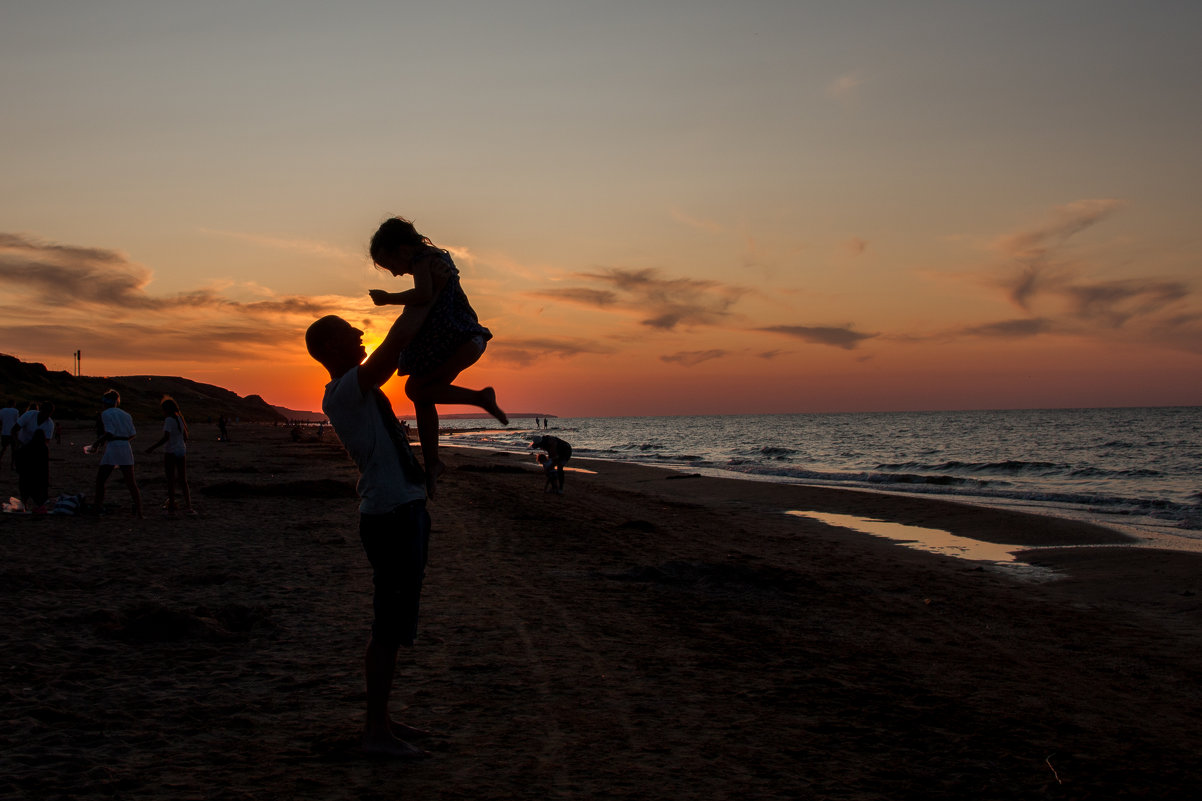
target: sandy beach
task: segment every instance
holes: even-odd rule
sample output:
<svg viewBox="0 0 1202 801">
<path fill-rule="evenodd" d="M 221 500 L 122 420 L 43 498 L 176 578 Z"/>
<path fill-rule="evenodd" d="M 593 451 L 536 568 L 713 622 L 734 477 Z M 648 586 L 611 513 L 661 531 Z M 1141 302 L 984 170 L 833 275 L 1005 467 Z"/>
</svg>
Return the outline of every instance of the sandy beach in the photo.
<svg viewBox="0 0 1202 801">
<path fill-rule="evenodd" d="M 437 500 L 419 643 L 400 670 L 394 709 L 408 723 L 432 730 L 429 761 L 398 763 L 366 758 L 356 748 L 364 701 L 360 669 L 370 616 L 370 573 L 358 541 L 354 469 L 331 434 L 295 443 L 286 428 L 243 426 L 224 444 L 196 424 L 189 459 L 197 517 L 167 518 L 160 455 L 140 457 L 138 470 L 148 516 L 134 520 L 118 478 L 108 488 L 111 513 L 100 517 L 0 515 L 4 724 L 0 729 L 0 797 L 39 799 L 597 799 L 1100 799 L 1181 797 L 1202 782 L 1202 565 L 1198 555 L 1120 547 L 1122 536 L 1081 523 L 910 497 L 700 477 L 617 463 L 574 460 L 564 497 L 543 493 L 543 474 L 529 457 L 446 447 L 447 471 Z M 1033 582 L 793 515 L 791 510 L 855 514 L 1039 548 L 1024 557 L 1058 572 L 1056 581 Z M 52 492 L 91 491 L 96 463 L 71 426 L 52 454 Z M 157 425 L 140 420 L 142 449 L 157 437 Z M 0 493 L 14 494 L 16 479 L 5 464 Z"/>
</svg>

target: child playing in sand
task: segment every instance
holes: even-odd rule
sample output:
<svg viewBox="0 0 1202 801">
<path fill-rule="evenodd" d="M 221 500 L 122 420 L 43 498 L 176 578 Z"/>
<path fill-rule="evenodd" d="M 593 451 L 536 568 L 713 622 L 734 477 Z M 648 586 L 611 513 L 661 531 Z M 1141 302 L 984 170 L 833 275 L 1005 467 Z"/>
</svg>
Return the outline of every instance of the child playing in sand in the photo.
<svg viewBox="0 0 1202 801">
<path fill-rule="evenodd" d="M 420 442 L 427 475 L 427 493 L 433 499 L 436 481 L 444 468 L 438 457 L 438 404 L 474 405 L 483 409 L 507 426 L 508 418 L 497 404 L 492 386 L 477 391 L 452 384 L 460 373 L 478 361 L 492 335 L 479 321 L 460 285 L 459 273 L 448 252 L 439 248 L 416 230 L 412 222 L 401 218 L 391 218 L 383 223 L 372 238 L 370 246 L 371 258 L 376 265 L 396 276 L 412 275 L 415 287 L 404 292 L 392 293 L 382 290 L 370 290 L 369 294 L 376 305 L 429 306 L 428 313 L 409 343 L 401 350 L 397 372 L 408 377 L 404 391 L 414 405 Z"/>
</svg>

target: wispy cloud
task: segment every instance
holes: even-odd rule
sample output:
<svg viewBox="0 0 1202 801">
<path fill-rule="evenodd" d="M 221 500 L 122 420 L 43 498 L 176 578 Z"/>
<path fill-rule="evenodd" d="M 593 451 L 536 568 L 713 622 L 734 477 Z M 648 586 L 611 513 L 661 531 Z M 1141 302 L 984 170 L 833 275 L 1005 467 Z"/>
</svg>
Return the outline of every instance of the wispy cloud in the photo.
<svg viewBox="0 0 1202 801">
<path fill-rule="evenodd" d="M 723 233 L 727 227 L 716 221 L 701 219 L 688 214 L 678 207 L 670 207 L 668 212 L 672 219 L 690 228 L 711 233 Z"/>
<path fill-rule="evenodd" d="M 843 243 L 844 250 L 854 257 L 858 257 L 864 254 L 868 248 L 868 241 L 858 237 L 853 237 Z"/>
<path fill-rule="evenodd" d="M 958 332 L 963 335 L 1010 339 L 1031 337 L 1052 331 L 1054 326 L 1050 321 L 1040 318 L 1017 319 L 994 322 L 976 326 L 967 327 Z"/>
<path fill-rule="evenodd" d="M 711 349 L 702 351 L 684 351 L 673 354 L 660 356 L 661 360 L 667 363 L 672 363 L 681 365 L 687 367 L 691 367 L 727 355 L 727 351 L 720 349 Z"/>
<path fill-rule="evenodd" d="M 1071 279 L 1072 263 L 1064 251 L 1072 238 L 1094 226 L 1121 207 L 1121 201 L 1111 198 L 1081 200 L 1056 208 L 1046 221 L 1032 228 L 1000 237 L 992 243 L 991 248 L 1018 267 L 1009 269 L 999 281 L 1013 302 L 1021 308 L 1028 309 L 1033 300 L 1041 293 L 1058 289 Z"/>
<path fill-rule="evenodd" d="M 361 261 L 370 260 L 366 250 L 357 252 L 319 241 L 293 238 L 274 237 L 269 235 L 201 228 L 202 233 L 235 240 L 265 248 L 346 261 Z"/>
<path fill-rule="evenodd" d="M 855 331 L 849 326 L 836 327 L 830 326 L 777 325 L 760 328 L 757 330 L 789 336 L 813 344 L 818 344 L 832 346 L 850 350 L 856 348 L 861 342 L 878 336 L 878 334 L 868 334 Z"/>
<path fill-rule="evenodd" d="M 590 340 L 547 337 L 549 338 L 524 338 L 508 339 L 498 343 L 490 343 L 489 354 L 494 361 L 525 366 L 534 364 L 549 358 L 563 359 L 584 354 L 603 354 L 615 352 L 613 348 Z"/>
<path fill-rule="evenodd" d="M 1197 310 L 1191 306 L 1195 295 L 1187 281 L 1153 276 L 1099 280 L 1087 276 L 1098 269 L 1099 257 L 1076 247 L 1076 238 L 1103 222 L 1122 208 L 1122 202 L 1111 197 L 1077 201 L 1057 208 L 1040 224 L 994 239 L 990 248 L 1006 260 L 991 280 L 1011 302 L 1033 317 L 963 329 L 966 334 L 990 336 L 1025 336 L 1053 331 L 1105 338 L 1120 330 L 1126 339 L 1161 343 L 1177 349 L 1197 336 Z"/>
<path fill-rule="evenodd" d="M 865 80 L 859 71 L 853 71 L 839 76 L 832 80 L 827 86 L 826 92 L 828 96 L 836 100 L 845 101 L 856 96 Z"/>
<path fill-rule="evenodd" d="M 1117 329 L 1133 318 L 1154 314 L 1175 305 L 1189 296 L 1190 290 L 1183 282 L 1137 279 L 1129 279 L 1091 284 L 1081 283 L 1064 287 L 1063 292 L 1072 302 L 1074 316 L 1084 320 L 1095 321 Z"/>
<path fill-rule="evenodd" d="M 643 325 L 659 330 L 670 331 L 680 326 L 714 325 L 726 320 L 736 302 L 750 291 L 746 288 L 705 280 L 686 278 L 664 278 L 654 269 L 633 270 L 611 268 L 600 272 L 575 274 L 575 278 L 595 286 L 541 290 L 530 294 L 535 297 L 567 302 L 605 310 L 614 310 L 639 316 Z"/>
</svg>

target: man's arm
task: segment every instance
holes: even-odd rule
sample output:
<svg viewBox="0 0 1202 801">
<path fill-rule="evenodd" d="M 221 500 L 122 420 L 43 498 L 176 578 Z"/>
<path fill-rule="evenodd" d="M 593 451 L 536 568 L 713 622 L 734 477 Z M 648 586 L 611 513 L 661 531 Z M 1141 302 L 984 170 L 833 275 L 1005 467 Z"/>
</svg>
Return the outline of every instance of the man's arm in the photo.
<svg viewBox="0 0 1202 801">
<path fill-rule="evenodd" d="M 360 367 L 358 373 L 358 380 L 360 388 L 364 393 L 373 388 L 381 386 L 394 374 L 401 351 L 415 336 L 427 317 L 430 307 L 424 306 L 406 306 L 404 311 L 394 322 L 384 340 L 367 358 Z"/>
</svg>

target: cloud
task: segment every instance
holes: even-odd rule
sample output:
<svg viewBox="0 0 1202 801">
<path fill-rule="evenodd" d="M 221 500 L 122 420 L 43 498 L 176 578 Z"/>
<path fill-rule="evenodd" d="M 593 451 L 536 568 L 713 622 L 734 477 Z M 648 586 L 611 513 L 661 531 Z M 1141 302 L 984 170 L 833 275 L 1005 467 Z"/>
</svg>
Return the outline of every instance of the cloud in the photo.
<svg viewBox="0 0 1202 801">
<path fill-rule="evenodd" d="M 222 307 L 254 314 L 273 314 L 287 311 L 313 313 L 321 311 L 323 307 L 310 299 L 296 296 L 261 301 L 239 302 L 225 297 L 212 289 L 204 288 L 163 296 L 152 296 L 146 291 L 153 274 L 116 251 L 47 244 L 16 234 L 0 234 L 0 284 L 9 292 L 29 291 L 34 303 L 47 305 L 60 311 L 65 307 L 99 306 L 118 312 L 148 312 Z"/>
<path fill-rule="evenodd" d="M 1072 302 L 1074 315 L 1082 320 L 1096 321 L 1104 325 L 1115 328 L 1121 327 L 1131 318 L 1154 314 L 1174 305 L 1191 295 L 1189 289 L 1183 282 L 1130 279 L 1100 283 L 1070 285 L 1063 288 L 1063 292 Z"/>
<path fill-rule="evenodd" d="M 988 336 L 1023 336 L 1052 330 L 1108 339 L 1121 329 L 1125 341 L 1156 342 L 1170 347 L 1194 350 L 1196 346 L 1188 344 L 1198 335 L 1192 320 L 1196 319 L 1191 286 L 1183 280 L 1149 277 L 1094 280 L 1084 276 L 1097 267 L 1089 258 L 1073 250 L 1074 239 L 1102 222 L 1123 207 L 1121 201 L 1111 198 L 1081 200 L 1054 209 L 1045 221 L 1029 229 L 996 238 L 990 246 L 1010 263 L 991 280 L 1018 307 L 1032 314 L 1032 318 L 963 329 L 963 333 Z"/>
<path fill-rule="evenodd" d="M 543 298 L 563 301 L 596 308 L 608 308 L 614 306 L 618 299 L 617 293 L 609 290 L 582 288 L 565 288 L 563 289 L 553 289 L 530 293 L 535 296 Z"/>
<path fill-rule="evenodd" d="M 1077 201 L 1054 209 L 1048 219 L 1034 228 L 999 237 L 991 244 L 991 248 L 1010 261 L 1017 262 L 1019 267 L 1001 278 L 1000 283 L 1016 306 L 1027 310 L 1036 297 L 1048 291 L 1056 291 L 1071 279 L 1071 263 L 1063 252 L 1072 238 L 1097 224 L 1121 207 L 1121 202 L 1113 197 Z"/>
<path fill-rule="evenodd" d="M 684 278 L 664 278 L 654 269 L 633 270 L 612 268 L 599 272 L 574 274 L 576 278 L 597 286 L 544 290 L 532 293 L 534 297 L 563 301 L 600 309 L 611 309 L 639 315 L 643 325 L 660 330 L 670 331 L 679 326 L 715 325 L 728 318 L 735 303 L 751 290 L 713 281 Z"/>
<path fill-rule="evenodd" d="M 1004 338 L 1024 338 L 1050 332 L 1053 328 L 1052 323 L 1045 319 L 1034 318 L 1030 319 L 1016 319 L 996 322 L 965 328 L 960 333 L 965 335 Z"/>
<path fill-rule="evenodd" d="M 837 100 L 847 100 L 858 94 L 858 90 L 865 82 L 859 71 L 854 71 L 837 77 L 827 85 L 826 93 L 830 97 Z"/>
<path fill-rule="evenodd" d="M 281 344 L 296 340 L 303 325 L 318 315 L 347 308 L 347 299 L 273 295 L 259 287 L 260 298 L 248 301 L 233 300 L 214 287 L 201 288 L 160 296 L 147 292 L 153 273 L 116 251 L 43 242 L 20 234 L 0 233 L 0 297 L 5 302 L 0 337 L 6 348 L 20 354 L 66 352 L 83 349 L 112 360 L 216 361 L 233 358 L 273 358 L 281 352 Z"/>
<path fill-rule="evenodd" d="M 510 339 L 497 343 L 490 343 L 489 350 L 490 357 L 495 361 L 525 366 L 539 362 L 547 358 L 559 358 L 564 359 L 583 354 L 600 354 L 613 353 L 615 349 L 588 340 L 559 338 L 529 338 L 525 339 Z"/>
<path fill-rule="evenodd" d="M 679 364 L 686 367 L 691 367 L 706 361 L 722 357 L 727 355 L 727 351 L 719 349 L 713 349 L 702 351 L 684 351 L 669 355 L 665 355 L 660 357 L 663 362 Z"/>
<path fill-rule="evenodd" d="M 868 241 L 858 237 L 854 237 L 844 242 L 843 248 L 854 257 L 858 257 L 864 254 L 868 247 Z"/>
<path fill-rule="evenodd" d="M 786 335 L 809 343 L 827 345 L 850 350 L 856 348 L 861 342 L 878 336 L 878 334 L 866 334 L 854 331 L 849 326 L 841 327 L 787 325 L 780 325 L 761 328 L 756 330 Z"/>
<path fill-rule="evenodd" d="M 326 243 L 314 240 L 274 237 L 266 235 L 201 228 L 202 233 L 240 241 L 266 248 L 346 261 L 360 261 L 371 260 L 365 248 L 364 252 L 354 252 Z M 456 253 L 457 257 L 469 255 L 465 253 Z"/>
<path fill-rule="evenodd" d="M 711 233 L 720 233 L 724 232 L 725 226 L 715 221 L 705 220 L 693 217 L 676 207 L 672 207 L 668 211 L 671 218 L 691 228 Z"/>
</svg>

